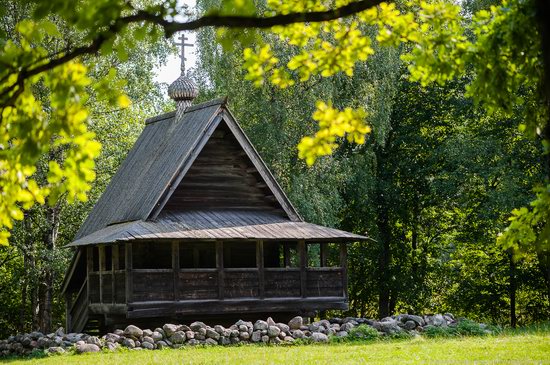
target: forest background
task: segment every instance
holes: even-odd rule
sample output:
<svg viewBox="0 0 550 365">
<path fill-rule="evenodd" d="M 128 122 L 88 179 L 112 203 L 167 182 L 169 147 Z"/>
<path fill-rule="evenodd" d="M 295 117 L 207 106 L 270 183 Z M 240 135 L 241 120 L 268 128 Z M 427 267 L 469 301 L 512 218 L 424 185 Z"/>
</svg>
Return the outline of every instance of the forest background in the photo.
<svg viewBox="0 0 550 365">
<path fill-rule="evenodd" d="M 379 318 L 396 313 L 426 313 L 449 312 L 476 320 L 515 326 L 550 319 L 550 257 L 548 252 L 525 247 L 520 257 L 495 241 L 508 225 L 512 209 L 528 205 L 533 198 L 533 189 L 545 174 L 540 162 L 543 148 L 540 139 L 529 137 L 517 127 L 523 123 L 521 111 L 505 115 L 487 112 L 465 94 L 472 76 L 468 73 L 443 85 L 424 85 L 411 81 L 401 55 L 408 51 L 406 44 L 386 48 L 373 43 L 374 53 L 366 62 L 357 63 L 352 76 L 339 73 L 329 78 L 314 75 L 304 82 L 282 89 L 265 82 L 256 88 L 248 79 L 243 64 L 243 47 L 237 44 L 228 49 L 218 45 L 214 29 L 204 28 L 197 32 L 198 66 L 189 73 L 202 90 L 196 103 L 228 94 L 230 108 L 303 217 L 308 221 L 367 235 L 375 241 L 350 245 L 349 261 L 350 309 L 347 314 Z M 166 97 L 166 86 L 154 83 L 154 70 L 174 48 L 168 40 L 145 38 L 137 41 L 122 63 L 119 54 L 98 58 L 83 55 L 91 79 L 120 86 L 132 102 L 128 108 L 115 107 L 92 90 L 86 104 L 90 111 L 89 126 L 103 147 L 96 161 L 96 177 L 86 202 L 72 202 L 62 196 L 54 205 L 36 205 L 27 210 L 11 231 L 10 246 L 0 246 L 0 337 L 33 329 L 49 330 L 64 324 L 64 307 L 59 288 L 73 251 L 66 248 L 140 133 L 146 118 L 175 108 Z M 310 168 L 298 155 L 297 146 L 304 135 L 314 134 L 319 125 L 311 119 L 317 100 L 330 100 L 335 108 L 364 107 L 372 131 L 363 145 L 343 140 L 331 156 L 319 158 Z M 8 11 L 2 13 L 1 30 L 17 41 L 16 24 L 31 16 L 33 3 L 10 1 Z M 289 61 L 297 52 L 275 35 L 267 33 L 261 36 L 279 60 Z M 50 162 L 64 160 L 63 145 L 42 156 L 34 174 L 37 181 L 46 181 Z M 80 34 L 53 17 L 62 33 L 62 40 L 47 44 L 51 53 L 79 40 Z M 498 2 L 473 0 L 462 2 L 462 12 L 468 16 Z M 48 87 L 39 83 L 33 89 L 34 97 L 47 99 Z M 213 0 L 199 1 L 196 11 L 200 13 L 218 4 Z"/>
</svg>

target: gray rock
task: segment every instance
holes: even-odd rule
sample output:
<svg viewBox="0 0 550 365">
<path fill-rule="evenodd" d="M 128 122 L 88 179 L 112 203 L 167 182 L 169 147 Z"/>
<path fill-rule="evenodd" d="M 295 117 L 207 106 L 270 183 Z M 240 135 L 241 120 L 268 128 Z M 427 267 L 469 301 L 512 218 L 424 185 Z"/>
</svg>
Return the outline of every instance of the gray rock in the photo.
<svg viewBox="0 0 550 365">
<path fill-rule="evenodd" d="M 158 331 L 154 331 L 150 336 L 155 342 L 160 341 L 163 339 L 163 335 L 159 332 Z"/>
<path fill-rule="evenodd" d="M 447 323 L 444 317 L 440 314 L 437 314 L 432 317 L 433 325 L 437 327 L 446 326 L 447 324 Z"/>
<path fill-rule="evenodd" d="M 181 331 L 177 331 L 170 337 L 170 341 L 175 344 L 182 344 L 185 342 L 186 338 L 186 337 L 185 333 Z"/>
<path fill-rule="evenodd" d="M 124 331 L 120 329 L 116 329 L 113 333 L 118 334 L 116 335 L 122 336 L 124 335 Z"/>
<path fill-rule="evenodd" d="M 231 344 L 231 341 L 229 337 L 221 336 L 219 340 L 218 341 L 219 344 L 222 345 L 227 345 Z"/>
<path fill-rule="evenodd" d="M 49 338 L 45 337 L 40 337 L 36 342 L 36 346 L 32 346 L 32 341 L 31 343 L 31 347 L 36 347 L 44 349 L 50 346 L 51 341 Z"/>
<path fill-rule="evenodd" d="M 105 346 L 109 351 L 114 351 L 119 349 L 120 345 L 118 343 L 108 342 L 107 342 Z"/>
<path fill-rule="evenodd" d="M 62 327 L 60 327 L 56 330 L 55 335 L 58 336 L 63 337 L 65 335 L 64 330 L 64 328 Z"/>
<path fill-rule="evenodd" d="M 206 327 L 207 327 L 205 323 L 199 321 L 195 321 L 197 322 L 194 322 L 189 326 L 191 330 L 195 331 L 196 332 L 200 329 L 206 329 Z"/>
<path fill-rule="evenodd" d="M 308 328 L 311 332 L 319 332 L 320 328 L 320 326 L 318 322 L 313 322 L 315 323 L 310 324 Z"/>
<path fill-rule="evenodd" d="M 151 337 L 151 336 L 153 332 L 154 331 L 152 331 L 149 329 L 144 329 L 143 332 L 143 336 L 146 336 Z"/>
<path fill-rule="evenodd" d="M 205 345 L 218 345 L 218 343 L 215 339 L 211 338 L 207 338 L 205 342 Z M 219 337 L 219 334 L 218 335 Z"/>
<path fill-rule="evenodd" d="M 393 320 L 394 321 L 389 321 L 379 322 L 380 327 L 381 331 L 387 334 L 397 333 L 402 331 L 402 329 L 398 326 L 397 321 Z"/>
<path fill-rule="evenodd" d="M 114 333 L 107 333 L 109 334 L 105 335 L 105 340 L 106 342 L 119 343 L 122 341 L 122 337 Z"/>
<path fill-rule="evenodd" d="M 239 339 L 242 341 L 248 341 L 250 338 L 250 334 L 247 332 L 240 332 L 239 335 Z"/>
<path fill-rule="evenodd" d="M 159 349 L 163 349 L 169 347 L 166 342 L 161 340 L 156 343 L 157 348 Z"/>
<path fill-rule="evenodd" d="M 268 343 L 269 341 L 269 336 L 265 335 L 261 337 L 261 341 L 264 343 Z"/>
<path fill-rule="evenodd" d="M 75 345 L 78 346 L 85 344 L 86 342 L 82 340 L 80 340 L 76 342 Z"/>
<path fill-rule="evenodd" d="M 185 334 L 186 338 L 189 339 L 194 339 L 195 335 L 195 333 L 193 331 L 189 330 L 190 331 L 186 331 Z"/>
<path fill-rule="evenodd" d="M 252 333 L 251 340 L 252 342 L 256 343 L 260 341 L 262 337 L 261 331 L 255 331 Z"/>
<path fill-rule="evenodd" d="M 317 332 L 313 332 L 310 338 L 313 342 L 322 342 L 324 343 L 329 341 L 329 340 L 328 336 L 322 333 Z"/>
<path fill-rule="evenodd" d="M 270 341 L 270 343 L 275 344 L 275 345 L 278 344 L 282 343 L 282 339 L 278 338 L 280 337 L 274 337 L 276 338 L 271 338 Z"/>
<path fill-rule="evenodd" d="M 36 340 L 42 337 L 44 337 L 44 334 L 40 332 L 36 331 L 29 333 L 29 337 L 30 335 L 31 339 Z"/>
<path fill-rule="evenodd" d="M 239 337 L 239 333 L 240 333 L 238 330 L 234 329 L 232 330 L 230 330 L 230 335 L 229 337 L 233 338 L 237 338 Z"/>
<path fill-rule="evenodd" d="M 188 332 L 186 331 L 191 331 L 191 328 L 189 326 L 185 325 L 180 325 L 177 330 L 179 331 Z"/>
<path fill-rule="evenodd" d="M 410 331 L 415 329 L 417 325 L 415 321 L 409 320 L 405 322 L 403 328 Z"/>
<path fill-rule="evenodd" d="M 283 323 L 277 323 L 276 326 L 283 332 L 289 333 L 290 331 L 290 327 L 287 325 Z"/>
<path fill-rule="evenodd" d="M 268 326 L 268 325 L 266 321 L 265 321 L 260 320 L 256 321 L 253 327 L 253 329 L 254 331 L 259 330 L 267 330 Z"/>
<path fill-rule="evenodd" d="M 143 339 L 142 343 L 148 342 L 149 343 L 154 344 L 154 342 L 155 342 L 153 338 L 149 336 L 144 336 Z"/>
<path fill-rule="evenodd" d="M 27 347 L 30 346 L 31 342 L 32 342 L 32 338 L 29 336 L 25 336 L 19 341 L 23 346 Z"/>
<path fill-rule="evenodd" d="M 300 316 L 296 316 L 290 320 L 288 324 L 291 330 L 299 330 L 303 324 L 303 318 Z"/>
<path fill-rule="evenodd" d="M 423 318 L 419 316 L 415 315 L 406 314 L 402 316 L 402 321 L 405 322 L 410 321 L 414 321 L 417 325 L 418 326 L 423 326 L 426 324 Z"/>
<path fill-rule="evenodd" d="M 242 332 L 248 332 L 248 327 L 245 325 L 239 325 L 238 328 L 239 331 Z"/>
<path fill-rule="evenodd" d="M 237 337 L 231 337 L 230 340 L 231 344 L 236 344 L 241 342 L 241 340 Z"/>
<path fill-rule="evenodd" d="M 101 348 L 102 344 L 99 338 L 95 336 L 90 336 L 87 340 L 86 342 L 89 344 L 94 344 Z"/>
<path fill-rule="evenodd" d="M 199 345 L 201 343 L 197 340 L 195 339 L 191 339 L 186 343 L 191 346 Z"/>
<path fill-rule="evenodd" d="M 219 340 L 220 336 L 220 334 L 214 330 L 210 328 L 207 328 L 206 331 L 206 337 L 209 338 L 213 339 L 217 341 Z"/>
<path fill-rule="evenodd" d="M 276 324 L 274 320 L 270 317 L 268 317 L 266 321 L 269 327 L 270 326 L 275 326 Z"/>
<path fill-rule="evenodd" d="M 298 329 L 291 332 L 293 338 L 298 339 L 304 338 L 305 336 L 304 332 L 302 330 Z"/>
<path fill-rule="evenodd" d="M 136 345 L 135 341 L 129 338 L 125 338 L 122 340 L 122 344 L 123 346 L 131 349 L 136 347 Z"/>
<path fill-rule="evenodd" d="M 338 331 L 340 332 L 336 332 L 336 336 L 339 337 L 344 337 L 348 336 L 348 332 L 344 331 Z"/>
<path fill-rule="evenodd" d="M 143 342 L 141 345 L 141 347 L 145 349 L 152 350 L 155 348 L 155 345 L 149 342 Z"/>
<path fill-rule="evenodd" d="M 215 325 L 214 328 L 215 331 L 221 335 L 223 335 L 225 331 L 225 328 L 223 326 L 219 325 Z"/>
<path fill-rule="evenodd" d="M 82 353 L 95 352 L 99 352 L 100 350 L 99 346 L 98 346 L 94 344 L 89 344 L 86 343 L 76 346 L 76 352 L 80 354 Z"/>
<path fill-rule="evenodd" d="M 274 325 L 272 325 L 268 327 L 267 331 L 267 335 L 272 338 L 275 337 L 277 337 L 280 333 L 281 332 L 280 328 Z"/>
<path fill-rule="evenodd" d="M 346 322 L 340 326 L 340 331 L 344 331 L 348 332 L 355 327 L 354 326 L 352 323 Z"/>
<path fill-rule="evenodd" d="M 143 335 L 143 331 L 138 327 L 134 325 L 130 325 L 125 328 L 124 333 L 125 336 L 132 336 L 136 338 L 138 338 L 142 336 Z"/>
<path fill-rule="evenodd" d="M 196 332 L 195 330 L 195 334 L 202 335 L 202 336 L 206 336 L 206 327 L 202 328 L 199 328 Z"/>
<path fill-rule="evenodd" d="M 136 349 L 137 347 L 141 347 L 141 342 L 137 340 L 136 339 L 135 344 Z"/>
<path fill-rule="evenodd" d="M 61 347 L 51 347 L 47 349 L 48 353 L 65 353 L 65 349 Z"/>
<path fill-rule="evenodd" d="M 176 332 L 177 332 L 178 326 L 177 326 L 173 324 L 165 324 L 162 329 L 163 329 L 164 332 L 166 337 L 169 338 Z"/>
</svg>

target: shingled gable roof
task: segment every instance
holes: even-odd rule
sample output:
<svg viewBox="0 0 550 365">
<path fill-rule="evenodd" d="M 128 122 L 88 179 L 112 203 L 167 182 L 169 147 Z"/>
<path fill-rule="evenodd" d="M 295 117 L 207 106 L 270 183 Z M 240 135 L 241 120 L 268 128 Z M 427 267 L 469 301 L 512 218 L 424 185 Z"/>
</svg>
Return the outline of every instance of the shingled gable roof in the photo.
<svg viewBox="0 0 550 365">
<path fill-rule="evenodd" d="M 254 148 L 225 105 L 226 99 L 218 99 L 188 108 L 178 121 L 174 112 L 148 119 L 141 135 L 77 234 L 76 239 L 70 246 L 74 246 L 142 239 L 184 238 L 189 239 L 269 239 L 342 240 L 363 240 L 367 237 L 303 222 Z M 262 211 L 245 211 L 237 209 L 176 211 L 163 210 L 166 204 L 216 129 L 222 124 L 228 128 L 273 195 L 280 212 Z"/>
</svg>

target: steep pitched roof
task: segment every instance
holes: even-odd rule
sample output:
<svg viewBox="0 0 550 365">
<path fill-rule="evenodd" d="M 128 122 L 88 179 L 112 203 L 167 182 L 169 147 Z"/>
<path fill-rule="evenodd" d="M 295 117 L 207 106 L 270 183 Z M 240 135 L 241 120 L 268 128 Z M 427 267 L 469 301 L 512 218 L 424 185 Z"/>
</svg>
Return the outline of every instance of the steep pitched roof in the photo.
<svg viewBox="0 0 550 365">
<path fill-rule="evenodd" d="M 219 99 L 188 108 L 181 119 L 177 120 L 174 112 L 169 113 L 147 120 L 145 128 L 132 149 L 77 234 L 76 241 L 112 225 L 135 221 L 155 221 L 182 181 L 212 135 L 222 122 L 230 131 L 265 184 L 271 191 L 285 218 L 289 221 L 300 222 L 301 219 L 274 178 L 269 171 L 238 124 L 225 106 L 225 99 Z"/>
</svg>

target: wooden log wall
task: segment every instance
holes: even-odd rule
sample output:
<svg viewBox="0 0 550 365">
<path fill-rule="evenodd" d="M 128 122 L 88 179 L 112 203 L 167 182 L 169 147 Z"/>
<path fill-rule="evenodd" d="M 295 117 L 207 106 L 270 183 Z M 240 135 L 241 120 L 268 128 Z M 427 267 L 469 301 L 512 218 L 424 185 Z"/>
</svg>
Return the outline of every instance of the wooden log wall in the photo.
<svg viewBox="0 0 550 365">
<path fill-rule="evenodd" d="M 283 212 L 282 208 L 277 202 L 271 191 L 261 177 L 248 157 L 226 125 L 221 123 L 190 168 L 166 204 L 163 210 L 200 209 L 206 209 L 211 210 L 228 208 L 251 209 L 258 209 Z"/>
</svg>

